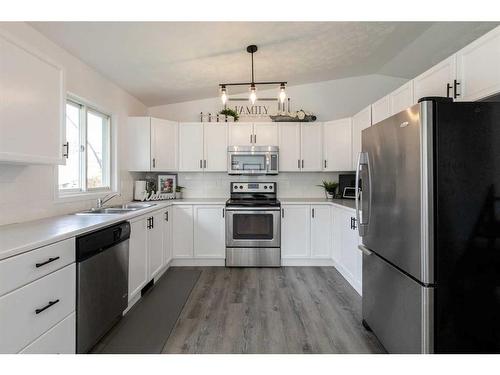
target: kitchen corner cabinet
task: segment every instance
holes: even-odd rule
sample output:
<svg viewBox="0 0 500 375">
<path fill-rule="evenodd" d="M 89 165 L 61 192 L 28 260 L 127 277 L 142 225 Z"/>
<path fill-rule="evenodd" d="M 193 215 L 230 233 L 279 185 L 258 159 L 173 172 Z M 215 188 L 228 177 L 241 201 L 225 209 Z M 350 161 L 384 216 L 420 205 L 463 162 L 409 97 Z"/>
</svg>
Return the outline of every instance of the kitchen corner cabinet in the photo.
<svg viewBox="0 0 500 375">
<path fill-rule="evenodd" d="M 453 85 L 456 76 L 456 56 L 454 55 L 437 64 L 413 80 L 414 96 L 415 103 L 421 98 L 430 96 L 453 97 L 454 90 Z"/>
<path fill-rule="evenodd" d="M 202 258 L 225 258 L 225 206 L 221 205 L 197 205 L 193 207 L 194 215 L 194 256 Z"/>
<path fill-rule="evenodd" d="M 133 171 L 176 171 L 178 168 L 178 123 L 171 121 L 149 117 L 129 117 L 126 131 L 128 147 L 127 151 L 128 159 L 128 170 Z"/>
<path fill-rule="evenodd" d="M 355 170 L 357 165 L 358 156 L 361 151 L 362 145 L 361 140 L 362 130 L 363 130 L 371 126 L 371 106 L 369 106 L 364 109 L 352 117 L 352 166 L 351 170 Z"/>
<path fill-rule="evenodd" d="M 332 171 L 336 172 L 341 171 L 350 171 L 352 168 L 352 149 L 351 151 L 352 123 L 351 118 L 347 118 L 323 123 L 323 152 L 324 156 L 323 167 L 323 171 Z"/>
<path fill-rule="evenodd" d="M 194 172 L 199 172 L 203 171 L 212 172 L 227 172 L 228 123 L 199 123 L 181 123 L 179 126 L 179 171 Z"/>
<path fill-rule="evenodd" d="M 333 212 L 333 249 L 332 258 L 337 269 L 343 276 L 354 288 L 360 295 L 362 292 L 362 252 L 358 249 L 359 241 L 359 237 L 355 220 L 355 214 L 350 210 L 334 207 Z"/>
<path fill-rule="evenodd" d="M 159 274 L 165 264 L 164 259 L 163 230 L 164 210 L 154 212 L 149 216 L 150 226 L 148 234 L 148 281 L 152 279 Z"/>
<path fill-rule="evenodd" d="M 459 96 L 456 100 L 467 101 L 473 101 L 491 96 L 500 92 L 500 26 L 499 26 L 465 47 L 456 54 L 457 64 L 457 75 L 460 85 L 458 89 Z"/>
<path fill-rule="evenodd" d="M 64 79 L 64 71 L 61 66 L 38 53 L 34 48 L 23 43 L 12 37 L 4 31 L 0 31 L 0 162 L 5 163 L 38 164 L 65 164 L 64 153 L 67 153 L 65 135 L 65 105 L 66 95 Z"/>
<path fill-rule="evenodd" d="M 177 205 L 172 207 L 172 215 L 173 219 L 172 226 L 172 240 L 173 258 L 189 258 L 193 257 L 193 246 L 194 248 L 193 239 L 193 207 L 190 205 Z"/>
</svg>

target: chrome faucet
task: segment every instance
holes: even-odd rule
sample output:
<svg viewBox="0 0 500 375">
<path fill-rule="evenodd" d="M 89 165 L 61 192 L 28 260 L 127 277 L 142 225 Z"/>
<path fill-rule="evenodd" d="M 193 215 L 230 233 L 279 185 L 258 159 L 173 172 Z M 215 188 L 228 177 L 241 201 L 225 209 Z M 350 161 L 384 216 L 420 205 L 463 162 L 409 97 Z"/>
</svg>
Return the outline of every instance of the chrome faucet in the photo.
<svg viewBox="0 0 500 375">
<path fill-rule="evenodd" d="M 110 193 L 102 198 L 98 198 L 97 201 L 97 207 L 98 209 L 103 207 L 104 204 L 116 196 L 120 195 L 117 193 Z"/>
</svg>

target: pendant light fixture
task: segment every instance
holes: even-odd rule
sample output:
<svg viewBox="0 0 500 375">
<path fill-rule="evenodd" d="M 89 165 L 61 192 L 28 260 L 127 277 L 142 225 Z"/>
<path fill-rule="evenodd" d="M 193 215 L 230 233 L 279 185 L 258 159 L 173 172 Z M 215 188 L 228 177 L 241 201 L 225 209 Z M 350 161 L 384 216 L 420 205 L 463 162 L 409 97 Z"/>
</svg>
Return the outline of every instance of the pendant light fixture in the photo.
<svg viewBox="0 0 500 375">
<path fill-rule="evenodd" d="M 257 52 L 258 48 L 256 45 L 249 45 L 246 49 L 251 55 L 251 82 L 231 83 L 225 83 L 219 84 L 221 101 L 225 105 L 229 98 L 227 92 L 227 86 L 249 86 L 249 100 L 253 106 L 257 99 L 257 90 L 256 85 L 279 85 L 280 89 L 278 99 L 282 103 L 284 103 L 286 96 L 286 86 L 287 82 L 280 81 L 264 82 L 255 82 L 254 77 L 254 53 Z"/>
</svg>

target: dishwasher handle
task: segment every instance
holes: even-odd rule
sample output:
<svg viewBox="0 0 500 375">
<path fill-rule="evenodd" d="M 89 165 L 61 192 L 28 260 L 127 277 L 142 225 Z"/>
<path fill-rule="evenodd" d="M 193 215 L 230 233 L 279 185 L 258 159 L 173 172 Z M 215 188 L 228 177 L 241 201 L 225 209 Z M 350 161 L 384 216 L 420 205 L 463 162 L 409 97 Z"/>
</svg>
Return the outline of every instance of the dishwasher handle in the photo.
<svg viewBox="0 0 500 375">
<path fill-rule="evenodd" d="M 80 236 L 76 237 L 76 261 L 81 262 L 124 241 L 128 240 L 130 237 L 130 222 L 123 222 Z"/>
</svg>

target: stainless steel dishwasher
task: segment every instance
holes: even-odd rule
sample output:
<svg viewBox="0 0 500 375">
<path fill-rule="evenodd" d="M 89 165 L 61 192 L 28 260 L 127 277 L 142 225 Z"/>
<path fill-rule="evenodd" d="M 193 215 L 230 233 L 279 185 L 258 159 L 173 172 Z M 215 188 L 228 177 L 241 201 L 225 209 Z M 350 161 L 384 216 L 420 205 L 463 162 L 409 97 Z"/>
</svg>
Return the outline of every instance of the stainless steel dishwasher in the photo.
<svg viewBox="0 0 500 375">
<path fill-rule="evenodd" d="M 121 317 L 128 304 L 128 269 L 130 225 L 127 221 L 76 238 L 77 280 L 76 322 L 76 343 L 77 353 L 87 353 Z"/>
</svg>

